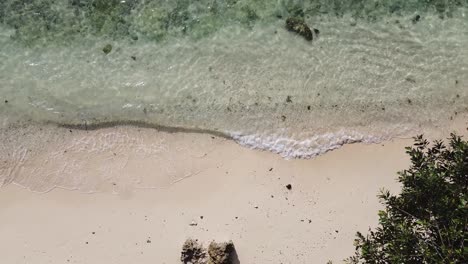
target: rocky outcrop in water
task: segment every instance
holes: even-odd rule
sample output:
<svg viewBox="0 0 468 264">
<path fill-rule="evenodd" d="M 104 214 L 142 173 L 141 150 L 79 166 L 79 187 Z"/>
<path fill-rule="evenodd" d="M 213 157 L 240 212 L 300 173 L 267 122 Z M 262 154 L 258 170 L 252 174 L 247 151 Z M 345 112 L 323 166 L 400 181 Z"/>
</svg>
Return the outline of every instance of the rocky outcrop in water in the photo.
<svg viewBox="0 0 468 264">
<path fill-rule="evenodd" d="M 457 11 L 467 7 L 467 0 L 421 0 L 403 1 L 399 0 L 377 1 L 362 0 L 344 1 L 317 0 L 303 1 L 291 1 L 227 0 L 223 1 L 205 0 L 192 1 L 184 0 L 158 1 L 130 0 L 126 1 L 114 0 L 64 0 L 60 1 L 40 0 L 0 0 L 0 20 L 3 25 L 14 31 L 12 38 L 30 44 L 34 43 L 39 44 L 71 43 L 82 38 L 87 38 L 91 36 L 118 39 L 136 40 L 143 39 L 156 42 L 165 40 L 169 37 L 191 36 L 197 39 L 208 36 L 222 28 L 236 24 L 249 29 L 253 28 L 257 22 L 269 22 L 274 17 L 282 19 L 286 17 L 303 17 L 325 16 L 341 18 L 348 16 L 365 21 L 377 21 L 388 16 L 403 16 L 417 12 L 422 16 L 437 12 L 441 18 L 449 18 L 462 12 Z"/>
<path fill-rule="evenodd" d="M 311 41 L 313 40 L 313 33 L 311 29 L 302 19 L 296 18 L 291 17 L 286 20 L 286 29 L 289 31 L 294 32 L 304 37 L 306 40 Z"/>
</svg>

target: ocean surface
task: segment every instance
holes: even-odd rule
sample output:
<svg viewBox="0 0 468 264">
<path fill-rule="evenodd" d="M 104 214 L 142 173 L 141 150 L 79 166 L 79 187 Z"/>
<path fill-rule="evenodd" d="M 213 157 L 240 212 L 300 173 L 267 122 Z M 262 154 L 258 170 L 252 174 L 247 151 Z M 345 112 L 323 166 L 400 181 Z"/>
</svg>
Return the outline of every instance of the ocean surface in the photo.
<svg viewBox="0 0 468 264">
<path fill-rule="evenodd" d="M 296 0 L 195 0 L 1 0 L 0 5 L 0 131 L 3 156 L 8 156 L 12 145 L 23 144 L 21 133 L 14 136 L 18 143 L 12 143 L 11 135 L 30 124 L 56 126 L 77 129 L 95 129 L 119 125 L 145 126 L 174 131 L 193 131 L 229 137 L 246 146 L 275 152 L 287 158 L 309 158 L 351 142 L 378 142 L 392 138 L 410 136 L 430 130 L 443 131 L 453 118 L 468 113 L 468 0 Z M 285 20 L 292 17 L 302 20 L 315 32 L 312 41 L 286 29 Z"/>
</svg>

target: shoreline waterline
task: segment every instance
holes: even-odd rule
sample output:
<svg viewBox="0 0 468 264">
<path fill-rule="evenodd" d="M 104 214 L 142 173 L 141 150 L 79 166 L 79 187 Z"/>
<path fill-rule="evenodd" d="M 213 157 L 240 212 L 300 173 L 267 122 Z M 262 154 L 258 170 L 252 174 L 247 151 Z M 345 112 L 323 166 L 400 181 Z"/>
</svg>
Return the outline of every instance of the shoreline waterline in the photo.
<svg viewBox="0 0 468 264">
<path fill-rule="evenodd" d="M 293 156 L 293 152 L 288 152 L 290 156 L 281 155 L 281 151 L 276 152 L 260 146 L 253 147 L 232 138 L 187 130 L 174 133 L 174 130 L 162 131 L 152 128 L 120 125 L 100 127 L 95 126 L 90 129 L 60 128 L 51 124 L 47 126 L 25 127 L 12 129 L 8 135 L 3 131 L 2 153 L 0 157 L 0 181 L 2 186 L 14 183 L 36 192 L 47 192 L 57 187 L 87 193 L 113 190 L 116 183 L 126 187 L 122 190 L 114 190 L 118 193 L 141 188 L 167 188 L 183 179 L 192 177 L 213 166 L 215 159 L 219 163 L 228 154 L 222 152 L 227 148 L 234 152 L 257 153 L 275 158 L 290 160 L 314 160 L 328 157 L 332 153 L 351 146 L 377 146 L 391 142 L 405 142 L 412 141 L 408 137 L 388 139 L 376 142 L 356 141 L 338 141 L 334 147 L 312 156 Z M 467 118 L 459 117 L 448 130 L 464 135 L 468 126 Z M 426 135 L 430 139 L 439 139 L 449 134 L 440 132 Z M 138 167 L 146 168 L 144 173 L 138 175 L 133 172 Z"/>
</svg>

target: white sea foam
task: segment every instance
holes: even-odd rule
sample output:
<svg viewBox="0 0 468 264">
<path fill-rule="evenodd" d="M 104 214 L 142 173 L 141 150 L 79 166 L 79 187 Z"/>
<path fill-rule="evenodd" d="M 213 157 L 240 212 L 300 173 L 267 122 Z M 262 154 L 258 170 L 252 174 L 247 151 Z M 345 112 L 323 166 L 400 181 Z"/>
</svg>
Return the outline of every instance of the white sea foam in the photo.
<svg viewBox="0 0 468 264">
<path fill-rule="evenodd" d="M 356 143 L 360 142 L 365 143 L 378 143 L 390 138 L 387 136 L 376 136 L 366 135 L 356 132 L 342 130 L 335 133 L 327 133 L 320 135 L 313 136 L 304 140 L 297 140 L 282 136 L 272 135 L 268 136 L 260 135 L 243 135 L 239 133 L 232 133 L 232 138 L 241 145 L 254 149 L 269 151 L 276 153 L 287 159 L 296 158 L 312 158 L 325 153 L 329 151 L 337 149 L 346 144 Z"/>
</svg>

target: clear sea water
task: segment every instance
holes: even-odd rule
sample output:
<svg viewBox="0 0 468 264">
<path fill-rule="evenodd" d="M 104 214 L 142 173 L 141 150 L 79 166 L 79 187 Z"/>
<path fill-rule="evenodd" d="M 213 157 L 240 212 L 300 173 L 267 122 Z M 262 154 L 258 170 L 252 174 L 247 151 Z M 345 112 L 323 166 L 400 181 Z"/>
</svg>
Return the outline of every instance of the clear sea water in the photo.
<svg viewBox="0 0 468 264">
<path fill-rule="evenodd" d="M 6 135 L 29 124 L 48 124 L 83 129 L 93 129 L 124 124 L 155 127 L 163 129 L 206 132 L 233 138 L 242 145 L 276 152 L 287 158 L 309 158 L 351 142 L 375 142 L 432 130 L 443 130 L 452 118 L 468 113 L 468 0 L 269 0 L 153 0 L 1 0 L 0 5 L 0 124 L 4 156 L 7 152 Z M 285 28 L 285 20 L 290 17 L 302 18 L 307 25 L 320 31 L 311 42 Z"/>
</svg>

